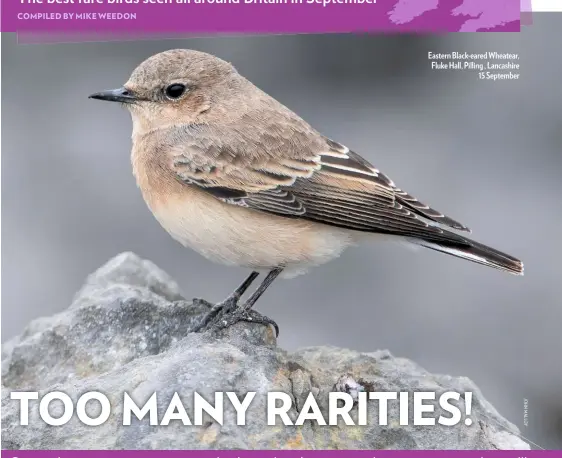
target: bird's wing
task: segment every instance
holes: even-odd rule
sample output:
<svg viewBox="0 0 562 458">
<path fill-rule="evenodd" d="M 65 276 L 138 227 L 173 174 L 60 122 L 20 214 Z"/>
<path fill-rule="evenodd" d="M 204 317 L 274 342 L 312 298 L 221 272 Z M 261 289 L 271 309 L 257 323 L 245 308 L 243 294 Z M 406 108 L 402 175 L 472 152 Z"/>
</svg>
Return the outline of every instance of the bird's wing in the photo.
<svg viewBox="0 0 562 458">
<path fill-rule="evenodd" d="M 392 181 L 363 158 L 343 145 L 322 137 L 321 148 L 307 155 L 301 153 L 292 157 L 279 154 L 256 156 L 235 153 L 229 146 L 209 151 L 206 143 L 202 148 L 199 143 L 174 149 L 173 166 L 180 180 L 196 185 L 224 202 L 287 217 L 297 217 L 348 229 L 414 237 L 418 236 L 442 238 L 446 232 L 426 220 L 459 230 L 470 231 L 467 227 L 431 208 L 395 186 Z"/>
</svg>

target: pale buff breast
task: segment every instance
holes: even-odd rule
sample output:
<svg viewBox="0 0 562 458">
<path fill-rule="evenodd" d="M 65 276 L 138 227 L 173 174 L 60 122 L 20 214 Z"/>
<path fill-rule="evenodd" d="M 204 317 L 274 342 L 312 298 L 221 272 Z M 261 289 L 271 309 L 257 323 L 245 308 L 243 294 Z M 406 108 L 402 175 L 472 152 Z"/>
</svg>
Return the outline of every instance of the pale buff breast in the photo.
<svg viewBox="0 0 562 458">
<path fill-rule="evenodd" d="M 181 183 L 133 161 L 137 181 L 146 202 L 160 224 L 175 240 L 199 253 L 208 259 L 222 264 L 262 270 L 282 266 L 286 267 L 283 276 L 290 277 L 306 272 L 308 268 L 325 263 L 340 255 L 343 250 L 353 242 L 350 232 L 311 222 L 272 215 L 225 203 L 194 186 Z"/>
<path fill-rule="evenodd" d="M 240 266 L 256 269 L 269 269 L 284 265 L 287 269 L 287 275 L 294 275 L 306 271 L 308 267 L 324 263 L 338 256 L 351 242 L 350 236 L 345 232 L 322 225 L 304 221 L 268 215 L 252 210 L 224 203 L 198 189 L 189 187 L 186 191 L 159 202 L 151 208 L 156 218 L 172 237 L 185 246 L 189 247 L 211 260 L 222 264 Z"/>
</svg>

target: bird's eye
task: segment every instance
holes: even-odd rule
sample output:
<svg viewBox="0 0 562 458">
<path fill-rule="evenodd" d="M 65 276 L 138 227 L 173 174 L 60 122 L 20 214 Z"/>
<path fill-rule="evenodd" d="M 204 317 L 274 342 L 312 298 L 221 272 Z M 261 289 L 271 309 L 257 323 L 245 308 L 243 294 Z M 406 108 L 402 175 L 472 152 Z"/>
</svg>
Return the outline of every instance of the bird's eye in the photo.
<svg viewBox="0 0 562 458">
<path fill-rule="evenodd" d="M 172 84 L 167 87 L 166 86 L 165 92 L 166 96 L 171 99 L 177 99 L 181 97 L 185 92 L 186 91 L 186 87 L 185 85 L 176 83 L 177 84 Z"/>
</svg>

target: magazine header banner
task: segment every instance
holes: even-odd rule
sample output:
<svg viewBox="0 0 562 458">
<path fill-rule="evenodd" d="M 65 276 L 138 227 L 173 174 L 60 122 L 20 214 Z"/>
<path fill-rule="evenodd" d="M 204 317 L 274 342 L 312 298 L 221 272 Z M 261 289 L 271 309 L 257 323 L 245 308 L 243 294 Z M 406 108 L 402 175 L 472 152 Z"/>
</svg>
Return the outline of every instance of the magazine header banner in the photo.
<svg viewBox="0 0 562 458">
<path fill-rule="evenodd" d="M 271 34 L 373 32 L 396 33 L 483 32 L 520 32 L 521 11 L 529 11 L 528 0 L 284 0 L 2 0 L 1 28 L 5 32 L 135 35 L 148 34 L 187 34 L 194 36 L 224 34 Z"/>
</svg>

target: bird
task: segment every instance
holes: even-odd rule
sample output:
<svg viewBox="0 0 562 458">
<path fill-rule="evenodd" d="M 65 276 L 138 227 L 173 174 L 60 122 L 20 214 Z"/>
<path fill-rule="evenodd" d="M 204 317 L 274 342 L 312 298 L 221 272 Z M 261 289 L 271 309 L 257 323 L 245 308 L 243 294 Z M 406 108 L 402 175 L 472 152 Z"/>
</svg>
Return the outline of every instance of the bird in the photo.
<svg viewBox="0 0 562 458">
<path fill-rule="evenodd" d="M 353 150 L 319 132 L 294 112 L 260 89 L 238 72 L 232 64 L 213 55 L 194 50 L 174 49 L 153 55 L 140 64 L 121 88 L 93 93 L 89 98 L 120 103 L 130 112 L 132 120 L 132 170 L 145 202 L 161 226 L 177 241 L 214 262 L 251 269 L 251 274 L 226 299 L 210 307 L 198 330 L 226 328 L 241 320 L 275 326 L 277 335 L 280 329 L 273 320 L 253 310 L 253 306 L 276 278 L 291 278 L 336 258 L 349 246 L 371 240 L 400 240 L 517 275 L 524 275 L 524 266 L 519 259 L 468 238 L 468 227 L 425 204 L 396 185 L 394 181 Z M 240 303 L 243 295 L 260 274 L 265 274 L 264 280 L 245 302 Z"/>
</svg>

